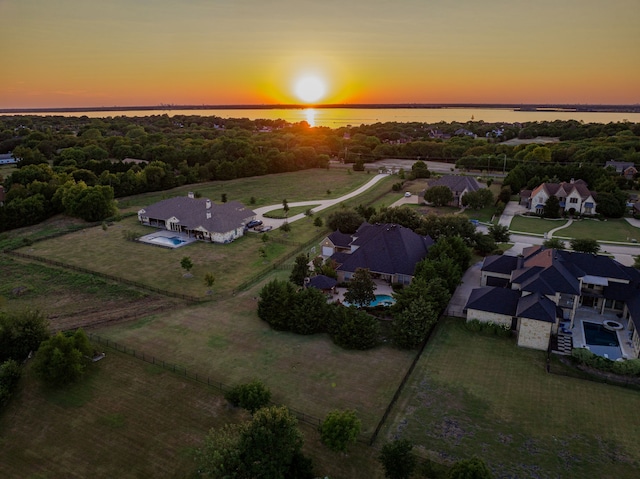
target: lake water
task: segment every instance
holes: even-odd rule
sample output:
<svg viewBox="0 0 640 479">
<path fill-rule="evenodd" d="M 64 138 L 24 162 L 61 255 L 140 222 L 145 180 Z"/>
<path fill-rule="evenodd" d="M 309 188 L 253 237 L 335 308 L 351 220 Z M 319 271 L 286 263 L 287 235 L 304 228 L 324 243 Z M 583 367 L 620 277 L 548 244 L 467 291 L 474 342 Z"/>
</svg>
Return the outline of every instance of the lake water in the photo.
<svg viewBox="0 0 640 479">
<path fill-rule="evenodd" d="M 29 115 L 86 116 L 92 118 L 123 116 L 127 117 L 161 115 L 166 114 L 170 116 L 183 115 L 215 116 L 225 118 L 272 119 L 282 119 L 293 124 L 305 120 L 312 126 L 322 126 L 337 128 L 349 125 L 358 126 L 362 124 L 369 124 L 391 122 L 423 122 L 423 123 L 480 121 L 513 123 L 518 122 L 568 120 L 576 120 L 588 123 L 604 123 L 628 121 L 640 124 L 640 113 L 616 112 L 582 112 L 561 110 L 519 111 L 513 109 L 487 108 L 318 108 L 281 109 L 201 109 L 185 110 L 173 109 L 112 111 L 62 112 L 51 112 L 23 113 Z"/>
</svg>

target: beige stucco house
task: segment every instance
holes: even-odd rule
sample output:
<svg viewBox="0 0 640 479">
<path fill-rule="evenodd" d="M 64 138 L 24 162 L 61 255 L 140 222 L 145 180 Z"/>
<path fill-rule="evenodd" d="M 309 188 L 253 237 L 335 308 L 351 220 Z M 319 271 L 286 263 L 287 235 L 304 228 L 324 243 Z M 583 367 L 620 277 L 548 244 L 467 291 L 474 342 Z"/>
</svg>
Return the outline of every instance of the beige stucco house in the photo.
<svg viewBox="0 0 640 479">
<path fill-rule="evenodd" d="M 141 224 L 186 234 L 199 240 L 217 243 L 228 243 L 244 235 L 247 223 L 255 218 L 255 212 L 246 208 L 240 203 L 235 201 L 219 204 L 215 204 L 206 198 L 196 198 L 190 192 L 187 197 L 176 197 L 167 199 L 138 210 L 138 218 Z"/>
<path fill-rule="evenodd" d="M 595 215 L 597 205 L 594 198 L 595 194 L 589 190 L 586 183 L 582 180 L 572 180 L 571 182 L 553 183 L 544 183 L 532 190 L 526 204 L 527 208 L 531 213 L 540 214 L 544 213 L 544 207 L 550 196 L 556 196 L 559 200 L 560 208 L 569 213 L 573 212 L 586 215 Z"/>
</svg>

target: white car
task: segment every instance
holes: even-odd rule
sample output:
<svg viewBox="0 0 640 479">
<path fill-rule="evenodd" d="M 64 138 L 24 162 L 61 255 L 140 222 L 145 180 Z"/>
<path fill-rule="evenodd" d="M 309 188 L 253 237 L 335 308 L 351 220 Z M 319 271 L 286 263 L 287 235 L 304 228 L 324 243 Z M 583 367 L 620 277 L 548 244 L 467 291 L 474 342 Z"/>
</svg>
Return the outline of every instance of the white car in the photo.
<svg viewBox="0 0 640 479">
<path fill-rule="evenodd" d="M 404 196 L 406 197 L 410 197 L 413 195 L 409 192 L 405 192 Z"/>
</svg>

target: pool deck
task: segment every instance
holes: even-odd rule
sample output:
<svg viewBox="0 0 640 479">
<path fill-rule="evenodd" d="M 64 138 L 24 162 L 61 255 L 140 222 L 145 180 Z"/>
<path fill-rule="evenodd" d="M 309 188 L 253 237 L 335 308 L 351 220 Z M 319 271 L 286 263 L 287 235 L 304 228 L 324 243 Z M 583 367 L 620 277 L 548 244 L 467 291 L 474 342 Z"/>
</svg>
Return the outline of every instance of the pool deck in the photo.
<svg viewBox="0 0 640 479">
<path fill-rule="evenodd" d="M 162 247 L 172 249 L 180 248 L 181 247 L 197 241 L 194 237 L 189 237 L 183 233 L 172 231 L 159 229 L 153 232 L 138 238 L 138 241 L 149 245 Z M 178 245 L 173 245 L 157 243 L 150 240 L 157 237 L 163 237 L 167 238 L 178 237 L 185 242 Z"/>
<path fill-rule="evenodd" d="M 377 280 L 374 279 L 374 283 L 376 284 L 375 295 L 387 295 L 392 296 L 393 290 L 390 284 L 385 281 Z M 333 302 L 337 301 L 344 302 L 344 295 L 348 288 L 340 287 L 335 287 L 335 293 L 332 299 Z"/>
<path fill-rule="evenodd" d="M 616 314 L 611 312 L 606 312 L 602 314 L 592 308 L 586 307 L 579 307 L 576 312 L 574 323 L 574 327 L 570 329 L 572 336 L 574 348 L 583 348 L 588 347 L 584 334 L 582 323 L 584 321 L 600 324 L 607 320 L 613 320 L 622 324 L 625 326 L 623 330 L 615 331 L 619 342 L 623 358 L 632 358 L 636 357 L 635 352 L 631 344 L 629 335 L 629 331 L 626 326 L 628 320 L 618 318 Z"/>
</svg>

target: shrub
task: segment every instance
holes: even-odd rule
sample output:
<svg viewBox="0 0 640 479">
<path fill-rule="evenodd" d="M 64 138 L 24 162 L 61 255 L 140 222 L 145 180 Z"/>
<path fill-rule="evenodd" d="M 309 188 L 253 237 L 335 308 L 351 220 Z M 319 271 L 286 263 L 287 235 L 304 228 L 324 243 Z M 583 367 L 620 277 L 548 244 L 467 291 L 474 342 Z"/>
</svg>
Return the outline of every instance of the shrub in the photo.
<svg viewBox="0 0 640 479">
<path fill-rule="evenodd" d="M 320 427 L 321 442 L 331 450 L 337 452 L 345 452 L 350 444 L 355 443 L 361 428 L 361 422 L 357 417 L 355 411 L 347 410 L 342 411 L 336 410 L 327 414 Z"/>
<path fill-rule="evenodd" d="M 629 376 L 640 376 L 640 359 L 630 359 L 632 360 L 620 361 L 615 361 L 612 368 L 614 373 Z"/>
<path fill-rule="evenodd" d="M 466 328 L 470 331 L 474 332 L 478 332 L 481 331 L 482 327 L 482 323 L 477 319 L 471 319 L 473 320 L 468 320 L 466 323 Z"/>
<path fill-rule="evenodd" d="M 241 407 L 251 412 L 252 414 L 260 408 L 268 406 L 271 399 L 271 392 L 266 386 L 259 381 L 252 381 L 250 383 L 239 385 L 226 392 L 224 398 L 236 407 Z"/>
</svg>

